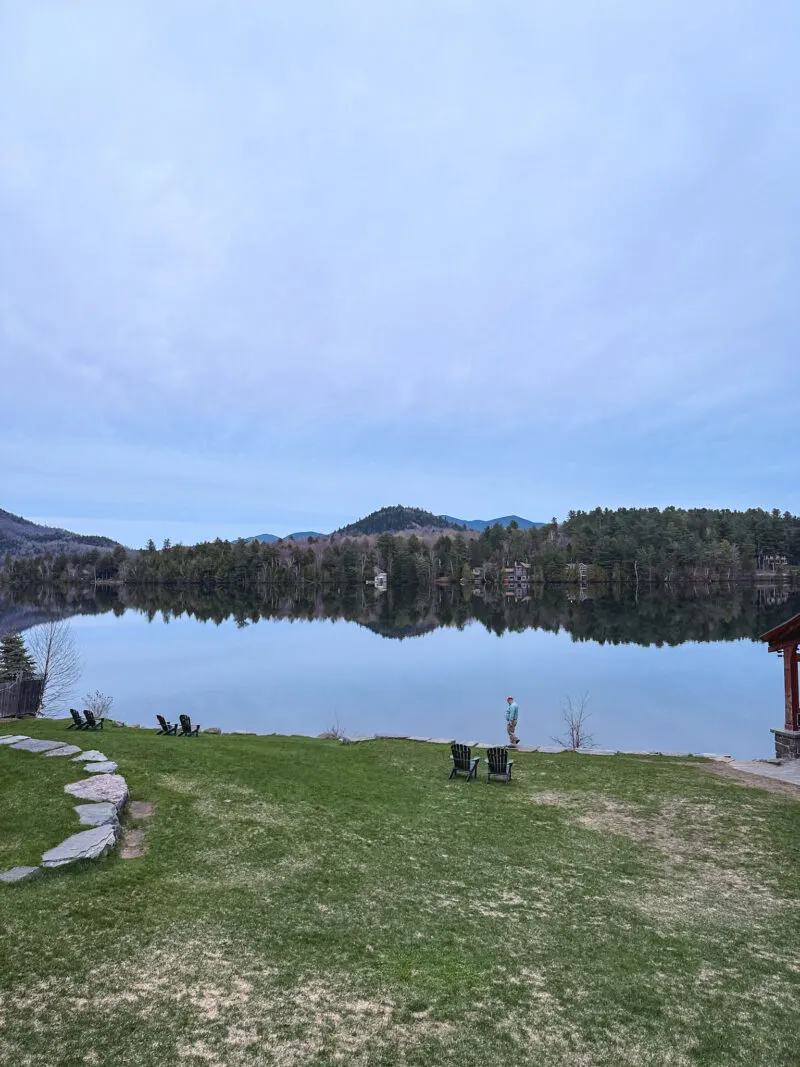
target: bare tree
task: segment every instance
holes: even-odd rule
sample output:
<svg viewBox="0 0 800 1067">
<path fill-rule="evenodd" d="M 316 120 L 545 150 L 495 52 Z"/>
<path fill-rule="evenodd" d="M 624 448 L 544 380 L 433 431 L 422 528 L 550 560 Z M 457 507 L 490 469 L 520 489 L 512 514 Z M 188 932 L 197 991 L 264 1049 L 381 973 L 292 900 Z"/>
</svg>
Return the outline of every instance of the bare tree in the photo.
<svg viewBox="0 0 800 1067">
<path fill-rule="evenodd" d="M 588 706 L 590 699 L 588 693 L 583 693 L 577 700 L 573 700 L 571 696 L 566 696 L 561 703 L 562 718 L 567 730 L 566 738 L 556 737 L 552 738 L 556 743 L 572 750 L 584 749 L 592 747 L 594 742 L 593 735 L 588 732 L 587 721 L 591 714 L 588 710 Z"/>
<path fill-rule="evenodd" d="M 332 726 L 318 735 L 319 738 L 343 741 L 346 739 L 346 735 L 344 727 L 341 726 L 337 715 Z"/>
<path fill-rule="evenodd" d="M 83 707 L 91 711 L 96 718 L 104 718 L 108 716 L 113 702 L 113 697 L 98 690 L 88 694 L 83 698 Z"/>
<path fill-rule="evenodd" d="M 40 714 L 48 714 L 73 693 L 82 672 L 82 664 L 75 645 L 70 624 L 65 620 L 53 620 L 31 630 L 28 636 L 28 644 L 37 668 L 37 673 L 43 680 L 43 691 L 39 710 Z"/>
</svg>

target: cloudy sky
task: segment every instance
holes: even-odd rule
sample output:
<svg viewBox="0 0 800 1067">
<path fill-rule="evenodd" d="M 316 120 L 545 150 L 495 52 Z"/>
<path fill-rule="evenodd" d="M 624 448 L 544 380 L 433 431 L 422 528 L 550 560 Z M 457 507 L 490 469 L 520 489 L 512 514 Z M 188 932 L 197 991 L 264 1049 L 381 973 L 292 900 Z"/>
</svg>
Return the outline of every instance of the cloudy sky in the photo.
<svg viewBox="0 0 800 1067">
<path fill-rule="evenodd" d="M 162 0 L 0 1 L 0 352 L 3 401 L 0 508 L 139 544 L 149 536 L 182 539 L 334 527 L 384 504 L 407 503 L 470 518 L 517 512 L 535 520 L 598 505 L 765 506 L 800 511 L 799 234 L 800 5 L 794 0 L 573 0 L 405 0 L 401 3 Z"/>
</svg>

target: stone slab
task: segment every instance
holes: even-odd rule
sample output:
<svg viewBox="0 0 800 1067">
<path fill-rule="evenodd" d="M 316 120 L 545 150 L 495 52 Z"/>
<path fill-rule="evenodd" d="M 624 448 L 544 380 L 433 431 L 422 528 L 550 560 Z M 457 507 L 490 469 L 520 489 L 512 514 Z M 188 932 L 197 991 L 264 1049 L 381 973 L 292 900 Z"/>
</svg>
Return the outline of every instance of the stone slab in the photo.
<svg viewBox="0 0 800 1067">
<path fill-rule="evenodd" d="M 588 748 L 586 749 L 580 749 L 576 750 L 581 754 L 600 756 L 609 756 L 618 755 L 617 750 L 608 750 Z"/>
<path fill-rule="evenodd" d="M 678 758 L 688 758 L 693 754 L 686 752 L 682 752 L 662 751 L 658 754 L 665 757 Z"/>
<path fill-rule="evenodd" d="M 379 733 L 375 735 L 375 739 L 395 739 L 404 740 L 409 739 L 408 735 L 404 735 L 395 733 Z"/>
<path fill-rule="evenodd" d="M 118 767 L 116 762 L 106 760 L 97 762 L 85 762 L 83 768 L 86 773 L 100 774 L 107 773 L 112 774 L 117 771 Z"/>
<path fill-rule="evenodd" d="M 54 749 L 61 748 L 66 746 L 66 742 L 52 741 L 41 739 L 32 739 L 28 738 L 13 745 L 12 749 L 38 753 L 48 752 Z"/>
<path fill-rule="evenodd" d="M 81 825 L 93 827 L 118 823 L 118 812 L 115 804 L 108 802 L 75 805 L 74 810 L 78 814 Z"/>
<path fill-rule="evenodd" d="M 31 739 L 26 735 L 6 735 L 1 737 L 0 738 L 0 745 L 13 745 L 19 742 Z"/>
<path fill-rule="evenodd" d="M 41 871 L 41 867 L 22 866 L 18 866 L 5 871 L 0 872 L 0 882 L 9 883 L 16 883 L 28 879 Z"/>
<path fill-rule="evenodd" d="M 115 845 L 117 838 L 117 828 L 111 823 L 77 833 L 43 854 L 42 861 L 44 867 L 49 868 L 57 867 L 86 859 L 96 859 L 104 855 Z"/>
<path fill-rule="evenodd" d="M 66 785 L 64 791 L 80 800 L 113 803 L 119 812 L 123 809 L 129 798 L 129 793 L 126 780 L 118 774 L 99 774 L 94 777 Z"/>
<path fill-rule="evenodd" d="M 428 737 L 416 736 L 409 736 L 408 740 L 419 742 L 426 742 L 429 740 Z"/>
<path fill-rule="evenodd" d="M 85 761 L 94 762 L 102 762 L 107 761 L 108 757 L 98 750 L 88 750 L 73 759 L 73 762 L 81 762 Z"/>
<path fill-rule="evenodd" d="M 567 751 L 566 747 L 560 746 L 539 746 L 539 752 L 541 753 L 558 754 Z"/>
<path fill-rule="evenodd" d="M 453 743 L 455 739 L 451 738 L 429 738 L 428 741 L 430 743 L 444 745 L 449 745 Z"/>
<path fill-rule="evenodd" d="M 203 733 L 210 734 L 216 734 L 218 735 L 222 733 L 221 729 L 217 727 L 209 727 L 202 731 Z"/>
<path fill-rule="evenodd" d="M 61 747 L 52 750 L 43 754 L 47 757 L 70 756 L 81 752 L 80 746 L 66 744 Z"/>
<path fill-rule="evenodd" d="M 539 750 L 538 746 L 525 745 L 519 744 L 521 745 L 516 746 L 516 750 L 520 752 L 524 752 L 531 753 L 535 752 Z"/>
</svg>

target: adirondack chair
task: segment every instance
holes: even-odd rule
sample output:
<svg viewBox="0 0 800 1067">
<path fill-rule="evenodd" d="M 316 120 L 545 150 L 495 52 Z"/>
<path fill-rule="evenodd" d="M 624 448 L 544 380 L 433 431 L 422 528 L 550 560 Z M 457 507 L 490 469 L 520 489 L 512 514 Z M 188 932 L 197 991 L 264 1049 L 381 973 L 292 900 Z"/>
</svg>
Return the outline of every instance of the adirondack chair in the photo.
<svg viewBox="0 0 800 1067">
<path fill-rule="evenodd" d="M 177 736 L 178 724 L 171 724 L 165 719 L 163 715 L 157 714 L 156 718 L 159 724 L 159 728 L 156 734 L 173 735 Z"/>
<path fill-rule="evenodd" d="M 451 744 L 451 755 L 452 767 L 449 776 L 451 778 L 459 773 L 463 773 L 467 775 L 468 782 L 473 776 L 477 777 L 477 770 L 479 762 L 479 757 L 472 757 L 470 748 L 464 744 L 456 743 Z"/>
<path fill-rule="evenodd" d="M 102 717 L 98 719 L 94 715 L 92 711 L 88 709 L 84 709 L 83 713 L 86 721 L 86 728 L 92 730 L 99 729 L 103 729 L 105 719 Z"/>
<path fill-rule="evenodd" d="M 199 725 L 192 727 L 191 719 L 188 715 L 183 714 L 179 715 L 180 721 L 181 732 L 180 736 L 198 736 L 200 727 Z"/>
<path fill-rule="evenodd" d="M 86 724 L 81 716 L 80 712 L 77 709 L 69 708 L 73 721 L 66 729 L 81 729 L 85 728 Z"/>
<path fill-rule="evenodd" d="M 511 769 L 515 760 L 508 760 L 508 753 L 506 749 L 501 747 L 496 747 L 488 749 L 487 754 L 486 762 L 488 766 L 487 773 L 487 783 L 493 777 L 500 777 L 504 778 L 506 782 L 511 782 Z"/>
</svg>

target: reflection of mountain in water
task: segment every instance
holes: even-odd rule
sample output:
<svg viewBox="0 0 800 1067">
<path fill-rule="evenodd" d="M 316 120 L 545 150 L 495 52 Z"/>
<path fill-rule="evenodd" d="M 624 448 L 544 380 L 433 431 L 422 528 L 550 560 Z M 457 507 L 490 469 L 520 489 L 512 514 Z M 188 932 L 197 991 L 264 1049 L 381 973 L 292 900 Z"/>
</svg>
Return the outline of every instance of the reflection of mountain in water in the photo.
<svg viewBox="0 0 800 1067">
<path fill-rule="evenodd" d="M 377 596 L 372 589 L 358 586 L 326 591 L 298 592 L 292 596 L 272 592 L 235 595 L 215 587 L 207 592 L 196 588 L 99 588 L 95 591 L 36 588 L 14 601 L 0 599 L 0 632 L 10 628 L 24 629 L 52 618 L 132 610 L 163 619 L 186 616 L 219 624 L 230 618 L 243 627 L 265 619 L 313 620 L 342 619 L 364 626 L 380 637 L 398 639 L 423 636 L 443 626 L 460 628 L 474 622 L 499 635 L 533 629 L 570 632 L 574 640 L 649 645 L 752 639 L 800 610 L 800 594 L 781 587 L 696 587 L 670 592 L 660 589 L 637 593 L 629 587 L 588 587 L 581 598 L 560 587 L 533 587 L 524 598 L 472 594 L 471 590 L 458 587 L 436 588 L 423 594 L 408 594 L 395 588 Z"/>
</svg>

